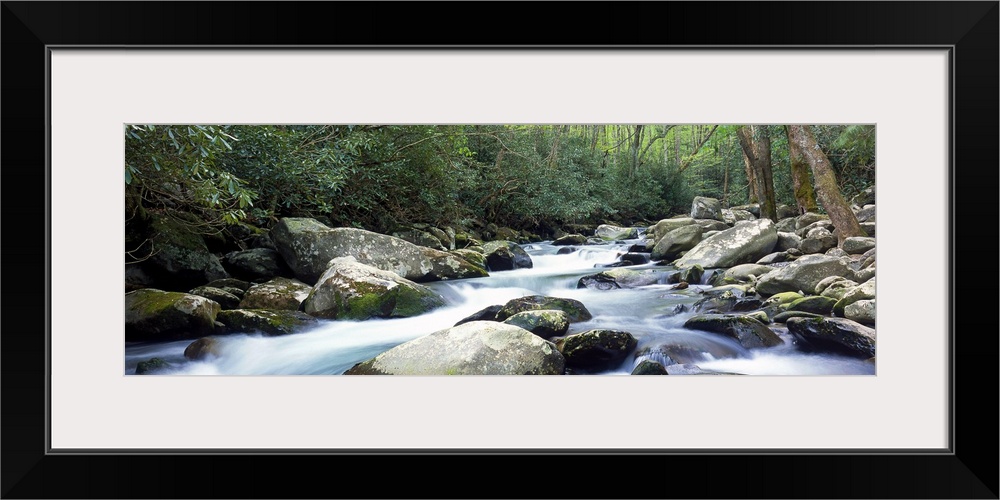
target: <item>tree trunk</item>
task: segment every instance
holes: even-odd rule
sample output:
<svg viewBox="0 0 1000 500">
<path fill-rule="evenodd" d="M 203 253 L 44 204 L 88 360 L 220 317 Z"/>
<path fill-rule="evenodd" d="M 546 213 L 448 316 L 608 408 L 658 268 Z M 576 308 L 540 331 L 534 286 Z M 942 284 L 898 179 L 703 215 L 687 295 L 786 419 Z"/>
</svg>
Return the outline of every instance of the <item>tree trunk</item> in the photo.
<svg viewBox="0 0 1000 500">
<path fill-rule="evenodd" d="M 766 217 L 777 223 L 777 218 L 772 174 L 770 140 L 766 126 L 751 125 L 739 127 L 737 134 L 742 148 L 754 173 L 757 194 L 760 205 L 760 218 Z"/>
<path fill-rule="evenodd" d="M 745 151 L 742 151 L 746 175 L 748 182 L 748 203 L 758 203 L 759 197 L 757 191 L 756 177 L 750 160 Z"/>
<path fill-rule="evenodd" d="M 803 153 L 799 147 L 791 138 L 791 134 L 787 125 L 785 129 L 788 136 L 788 141 L 791 175 L 793 183 L 794 194 L 800 215 L 806 212 L 817 212 L 817 208 L 813 186 L 809 174 L 809 164 Z"/>
<path fill-rule="evenodd" d="M 811 167 L 819 201 L 830 217 L 832 223 L 835 227 L 840 246 L 846 238 L 856 236 L 866 236 L 849 205 L 841 193 L 837 183 L 836 176 L 828 159 L 817 143 L 809 127 L 800 125 L 789 125 L 788 130 L 789 144 L 793 143 L 801 151 L 807 162 Z"/>
</svg>

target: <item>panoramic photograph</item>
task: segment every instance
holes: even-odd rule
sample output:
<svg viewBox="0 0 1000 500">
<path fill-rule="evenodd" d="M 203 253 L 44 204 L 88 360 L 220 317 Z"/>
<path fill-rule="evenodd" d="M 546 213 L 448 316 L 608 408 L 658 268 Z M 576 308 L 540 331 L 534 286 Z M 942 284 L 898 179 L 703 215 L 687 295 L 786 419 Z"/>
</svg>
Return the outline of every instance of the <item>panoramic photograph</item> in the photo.
<svg viewBox="0 0 1000 500">
<path fill-rule="evenodd" d="M 645 124 L 295 125 L 125 124 L 124 129 L 124 375 L 278 375 L 732 375 L 843 376 L 876 374 L 875 211 L 876 126 L 868 124 Z"/>
</svg>

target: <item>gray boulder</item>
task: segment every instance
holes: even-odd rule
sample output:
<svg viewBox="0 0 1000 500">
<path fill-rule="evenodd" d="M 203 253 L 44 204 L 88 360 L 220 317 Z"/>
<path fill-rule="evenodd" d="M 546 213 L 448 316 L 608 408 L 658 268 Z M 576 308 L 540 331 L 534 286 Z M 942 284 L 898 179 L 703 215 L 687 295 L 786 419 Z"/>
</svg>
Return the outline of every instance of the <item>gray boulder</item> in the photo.
<svg viewBox="0 0 1000 500">
<path fill-rule="evenodd" d="M 486 257 L 481 253 L 467 248 L 465 249 L 461 249 L 451 250 L 451 252 L 475 266 L 486 269 L 487 265 Z"/>
<path fill-rule="evenodd" d="M 595 230 L 595 236 L 607 241 L 634 239 L 638 237 L 637 229 L 633 227 L 623 227 L 607 224 L 601 224 Z"/>
<path fill-rule="evenodd" d="M 746 211 L 752 214 L 756 218 L 760 217 L 760 204 L 746 204 L 748 205 L 743 205 L 731 207 L 732 210 L 739 210 Z"/>
<path fill-rule="evenodd" d="M 628 332 L 615 330 L 595 329 L 566 337 L 556 341 L 556 346 L 565 358 L 567 368 L 591 372 L 612 369 L 621 364 L 629 354 L 633 352 L 637 344 L 637 340 Z"/>
<path fill-rule="evenodd" d="M 529 331 L 534 334 L 546 339 L 553 337 L 564 335 L 568 330 L 569 326 L 569 321 L 566 313 L 560 310 L 533 310 L 529 311 L 525 311 L 515 314 L 503 321 L 503 323 L 514 325 Z"/>
<path fill-rule="evenodd" d="M 450 253 L 415 245 L 402 239 L 354 228 L 330 228 L 313 219 L 305 218 L 284 218 L 271 230 L 271 236 L 279 253 L 298 278 L 308 283 L 315 283 L 326 270 L 330 260 L 339 257 L 352 256 L 362 263 L 395 273 L 404 278 L 419 282 L 488 276 L 486 270 Z"/>
<path fill-rule="evenodd" d="M 826 215 L 808 212 L 801 215 L 796 218 L 796 230 L 805 228 L 816 222 L 826 220 L 827 222 L 830 218 Z"/>
<path fill-rule="evenodd" d="M 411 227 L 396 230 L 391 233 L 393 237 L 399 238 L 419 246 L 445 251 L 450 250 L 440 239 L 428 231 L 422 230 Z"/>
<path fill-rule="evenodd" d="M 795 218 L 785 218 L 778 221 L 775 226 L 777 231 L 781 232 L 792 233 L 796 232 L 796 222 L 797 222 Z"/>
<path fill-rule="evenodd" d="M 367 375 L 374 374 L 397 375 L 518 375 L 563 374 L 565 367 L 565 360 L 554 344 L 522 328 L 512 325 L 486 321 L 474 321 L 440 331 L 406 342 L 371 359 L 358 364 L 346 371 L 345 375 Z"/>
<path fill-rule="evenodd" d="M 622 268 L 617 268 L 595 274 L 581 277 L 578 281 L 577 288 L 585 288 L 601 290 L 605 290 L 640 287 L 660 282 L 664 278 L 664 273 L 653 271 L 638 271 Z"/>
<path fill-rule="evenodd" d="M 690 266 L 697 264 L 705 268 L 731 267 L 738 264 L 754 262 L 772 251 L 777 241 L 777 233 L 772 222 L 768 219 L 751 221 L 743 221 L 730 228 L 703 240 L 674 263 L 677 267 Z"/>
<path fill-rule="evenodd" d="M 875 205 L 865 205 L 864 207 L 854 213 L 859 223 L 868 222 L 872 223 L 876 222 L 876 210 Z"/>
<path fill-rule="evenodd" d="M 876 355 L 876 337 L 875 330 L 849 319 L 837 318 L 790 318 L 785 322 L 789 332 L 804 342 L 802 346 L 816 350 L 842 353 L 865 359 Z"/>
<path fill-rule="evenodd" d="M 253 285 L 246 291 L 239 305 L 239 309 L 299 310 L 301 304 L 308 295 L 312 287 L 298 280 L 279 277 L 266 282 Z"/>
<path fill-rule="evenodd" d="M 869 237 L 849 237 L 845 239 L 841 248 L 849 254 L 862 254 L 874 248 L 876 243 L 875 238 Z"/>
<path fill-rule="evenodd" d="M 195 338 L 214 333 L 216 317 L 222 308 L 218 303 L 207 298 L 190 294 L 147 288 L 125 293 L 125 340 L 129 342 L 134 341 L 157 341 Z"/>
<path fill-rule="evenodd" d="M 690 216 L 694 219 L 709 219 L 722 220 L 721 204 L 719 200 L 712 198 L 697 196 L 693 198 Z"/>
<path fill-rule="evenodd" d="M 855 205 L 862 206 L 866 205 L 875 204 L 876 200 L 875 186 L 870 186 L 862 191 L 851 199 L 851 203 Z"/>
<path fill-rule="evenodd" d="M 709 219 L 695 219 L 695 224 L 699 225 L 705 232 L 718 231 L 722 231 L 730 228 L 730 225 L 724 222 L 719 220 Z"/>
<path fill-rule="evenodd" d="M 806 255 L 785 266 L 775 269 L 759 278 L 755 290 L 764 297 L 787 291 L 804 291 L 808 292 L 814 290 L 819 282 L 830 276 L 846 276 L 849 271 L 847 258 L 837 258 L 821 255 Z"/>
<path fill-rule="evenodd" d="M 783 341 L 769 328 L 753 317 L 733 314 L 704 314 L 694 316 L 685 322 L 684 327 L 690 329 L 701 330 L 720 334 L 732 338 L 748 349 L 781 345 Z"/>
<path fill-rule="evenodd" d="M 647 230 L 647 238 L 654 244 L 667 233 L 680 227 L 690 225 L 695 223 L 693 218 L 687 217 L 678 217 L 680 218 L 662 219 Z"/>
<path fill-rule="evenodd" d="M 751 276 L 759 277 L 774 270 L 774 268 L 769 266 L 756 264 L 741 264 L 728 269 L 722 274 L 723 278 L 731 278 L 743 283 L 751 280 Z"/>
<path fill-rule="evenodd" d="M 768 265 L 780 263 L 788 261 L 790 255 L 786 252 L 774 252 L 767 255 L 758 260 L 755 264 L 762 265 Z"/>
<path fill-rule="evenodd" d="M 722 221 L 731 226 L 737 222 L 747 220 L 753 220 L 757 218 L 754 215 L 748 211 L 736 209 L 721 209 L 722 217 Z"/>
<path fill-rule="evenodd" d="M 776 207 L 776 215 L 779 220 L 787 218 L 792 218 L 796 217 L 800 215 L 797 207 L 795 207 L 783 204 L 781 204 Z"/>
<path fill-rule="evenodd" d="M 653 248 L 650 257 L 653 260 L 670 260 L 675 258 L 682 252 L 694 248 L 702 239 L 703 228 L 697 224 L 693 224 L 679 227 L 668 232 L 659 239 Z"/>
<path fill-rule="evenodd" d="M 859 300 L 848 305 L 844 309 L 844 317 L 851 320 L 868 325 L 874 326 L 876 321 L 876 304 L 874 299 L 868 299 L 866 300 Z"/>
<path fill-rule="evenodd" d="M 395 318 L 416 316 L 445 305 L 444 299 L 427 287 L 405 279 L 394 273 L 360 263 L 352 257 L 332 259 L 328 269 L 320 278 L 303 303 L 304 311 L 310 315 L 323 318 L 361 320 L 373 318 Z"/>
</svg>

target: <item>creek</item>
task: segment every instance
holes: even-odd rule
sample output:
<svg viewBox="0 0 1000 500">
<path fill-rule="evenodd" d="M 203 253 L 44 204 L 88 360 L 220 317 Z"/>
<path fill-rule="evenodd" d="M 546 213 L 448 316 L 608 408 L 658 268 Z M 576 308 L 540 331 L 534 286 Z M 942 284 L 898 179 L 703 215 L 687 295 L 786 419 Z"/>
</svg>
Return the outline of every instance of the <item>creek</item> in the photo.
<svg viewBox="0 0 1000 500">
<path fill-rule="evenodd" d="M 629 355 L 620 365 L 599 375 L 628 375 L 638 362 L 648 358 L 669 364 L 655 347 L 664 345 L 683 346 L 670 352 L 703 371 L 752 375 L 874 375 L 875 366 L 863 360 L 831 354 L 803 352 L 781 325 L 769 325 L 786 343 L 776 347 L 748 350 L 726 336 L 684 328 L 682 324 L 694 314 L 689 307 L 703 297 L 700 292 L 712 287 L 702 282 L 681 290 L 672 290 L 673 285 L 660 283 L 629 289 L 596 290 L 576 287 L 580 278 L 604 270 L 641 239 L 606 244 L 577 246 L 571 253 L 558 254 L 560 247 L 546 242 L 521 245 L 532 258 L 533 268 L 491 272 L 489 277 L 426 283 L 445 298 L 447 306 L 416 317 L 359 321 L 321 320 L 318 326 L 302 333 L 282 336 L 264 336 L 257 334 L 235 334 L 218 337 L 220 357 L 196 362 L 184 358 L 184 350 L 193 340 L 153 343 L 125 343 L 125 374 L 134 374 L 137 363 L 156 356 L 173 365 L 162 374 L 201 375 L 336 375 L 399 344 L 448 327 L 483 308 L 526 295 L 546 295 L 582 301 L 594 317 L 589 321 L 570 324 L 569 335 L 597 328 L 629 331 L 638 341 L 637 356 Z M 671 266 L 648 264 L 628 267 L 637 270 L 674 270 Z M 682 373 L 685 368 L 678 364 L 671 367 L 671 373 Z M 687 312 L 673 313 L 679 305 L 689 305 Z"/>
</svg>

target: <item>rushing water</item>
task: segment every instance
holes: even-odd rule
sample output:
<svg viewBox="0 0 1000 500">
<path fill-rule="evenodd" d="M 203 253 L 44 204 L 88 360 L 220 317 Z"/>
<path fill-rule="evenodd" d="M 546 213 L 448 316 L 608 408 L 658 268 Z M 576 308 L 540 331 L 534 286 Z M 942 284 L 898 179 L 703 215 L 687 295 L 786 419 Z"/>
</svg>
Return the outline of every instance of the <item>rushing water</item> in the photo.
<svg viewBox="0 0 1000 500">
<path fill-rule="evenodd" d="M 679 304 L 692 304 L 702 297 L 698 292 L 711 287 L 704 284 L 692 285 L 684 290 L 671 290 L 672 285 L 656 284 L 632 289 L 598 290 L 576 288 L 579 277 L 598 272 L 618 260 L 637 239 L 622 243 L 578 246 L 575 252 L 559 255 L 560 248 L 543 242 L 522 246 L 532 257 L 534 268 L 495 272 L 484 278 L 436 282 L 426 284 L 446 298 L 447 306 L 417 317 L 360 321 L 320 321 L 319 326 L 299 334 L 272 337 L 238 334 L 219 337 L 221 354 L 218 358 L 201 361 L 188 361 L 182 353 L 191 340 L 161 343 L 132 343 L 125 346 L 125 374 L 133 374 L 138 362 L 158 357 L 171 364 L 171 369 L 158 373 L 200 375 L 251 375 L 340 374 L 354 365 L 409 340 L 449 327 L 480 309 L 526 295 L 546 295 L 580 300 L 591 312 L 594 319 L 570 325 L 570 335 L 598 327 L 628 331 L 638 340 L 637 357 L 630 356 L 619 366 L 603 374 L 626 375 L 643 359 L 663 360 L 662 345 L 675 346 L 672 355 L 705 371 L 758 375 L 819 375 L 874 374 L 874 366 L 864 361 L 835 355 L 800 352 L 785 331 L 776 329 L 786 344 L 768 349 L 747 350 L 734 341 L 720 335 L 686 329 L 682 325 L 694 313 L 686 312 L 670 315 Z M 688 367 L 676 365 L 668 368 L 673 375 L 693 371 Z M 668 270 L 673 268 L 648 264 L 628 268 Z"/>
</svg>

